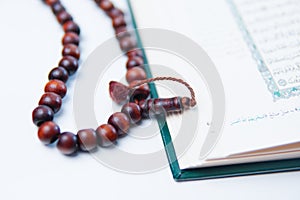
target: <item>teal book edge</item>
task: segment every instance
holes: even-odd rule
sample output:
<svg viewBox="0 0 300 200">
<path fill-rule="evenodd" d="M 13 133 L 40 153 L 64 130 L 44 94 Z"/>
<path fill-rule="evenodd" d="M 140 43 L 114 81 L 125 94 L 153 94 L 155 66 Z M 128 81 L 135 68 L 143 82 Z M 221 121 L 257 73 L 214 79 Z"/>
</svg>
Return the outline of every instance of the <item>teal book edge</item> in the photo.
<svg viewBox="0 0 300 200">
<path fill-rule="evenodd" d="M 161 135 L 165 149 L 166 155 L 168 159 L 170 168 L 173 176 L 174 180 L 179 181 L 183 181 L 200 180 L 209 179 L 230 177 L 263 174 L 279 172 L 284 172 L 295 171 L 300 170 L 300 158 L 279 160 L 259 162 L 248 163 L 238 164 L 219 166 L 208 167 L 189 169 L 181 169 L 179 165 L 174 147 L 168 126 L 165 120 L 161 117 L 157 119 L 158 125 L 160 129 Z M 130 0 L 127 0 L 128 5 L 131 16 L 132 22 L 136 36 L 138 46 L 142 51 L 144 56 L 145 66 L 145 70 L 147 74 L 148 78 L 152 77 L 150 66 L 149 67 L 148 62 L 138 30 L 138 27 L 135 19 Z M 151 92 L 151 98 L 157 98 L 158 94 L 155 86 L 152 82 L 149 85 Z"/>
</svg>

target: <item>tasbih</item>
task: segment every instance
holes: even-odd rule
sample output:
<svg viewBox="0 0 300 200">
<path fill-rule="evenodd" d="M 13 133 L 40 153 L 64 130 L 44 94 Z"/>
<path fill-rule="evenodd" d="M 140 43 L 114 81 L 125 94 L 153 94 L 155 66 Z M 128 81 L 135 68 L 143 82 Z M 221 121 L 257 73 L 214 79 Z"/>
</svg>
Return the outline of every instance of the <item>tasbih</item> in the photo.
<svg viewBox="0 0 300 200">
<path fill-rule="evenodd" d="M 152 115 L 166 114 L 176 112 L 181 112 L 196 105 L 195 94 L 189 84 L 182 80 L 172 77 L 157 77 L 148 79 L 144 67 L 144 59 L 142 51 L 138 49 L 136 43 L 128 32 L 123 12 L 119 8 L 115 7 L 111 1 L 107 0 L 95 0 L 96 4 L 111 18 L 113 27 L 118 40 L 120 47 L 128 58 L 126 65 L 127 70 L 126 77 L 129 87 L 123 84 L 112 80 L 109 85 L 109 90 L 112 100 L 119 104 L 124 104 L 120 112 L 113 113 L 108 119 L 107 124 L 103 124 L 95 129 L 85 129 L 79 130 L 76 134 L 69 132 L 61 132 L 59 126 L 53 121 L 55 113 L 59 111 L 62 105 L 62 100 L 67 92 L 66 83 L 69 77 L 75 73 L 79 66 L 80 51 L 79 47 L 80 37 L 80 29 L 71 16 L 59 0 L 43 0 L 51 9 L 57 20 L 61 24 L 64 31 L 64 35 L 62 39 L 63 50 L 62 51 L 62 57 L 58 64 L 58 67 L 53 68 L 48 75 L 49 82 L 44 87 L 44 93 L 40 99 L 38 105 L 32 112 L 32 119 L 34 124 L 38 126 L 38 137 L 42 143 L 48 145 L 57 142 L 57 147 L 63 154 L 68 155 L 73 154 L 79 150 L 84 151 L 90 151 L 94 149 L 98 146 L 105 147 L 109 146 L 115 143 L 117 139 L 127 134 L 131 125 L 139 122 L 144 118 L 148 118 Z M 192 98 L 186 97 L 160 98 L 150 99 L 150 90 L 147 83 L 163 80 L 176 81 L 186 86 L 189 90 Z"/>
</svg>

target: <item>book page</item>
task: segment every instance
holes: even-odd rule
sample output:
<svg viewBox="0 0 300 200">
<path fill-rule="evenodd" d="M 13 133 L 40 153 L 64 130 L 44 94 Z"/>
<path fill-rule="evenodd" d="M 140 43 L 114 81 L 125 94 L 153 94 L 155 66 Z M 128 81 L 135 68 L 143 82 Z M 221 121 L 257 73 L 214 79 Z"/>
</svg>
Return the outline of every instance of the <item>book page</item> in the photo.
<svg viewBox="0 0 300 200">
<path fill-rule="evenodd" d="M 197 135 L 189 148 L 178 160 L 181 168 L 195 167 L 200 166 L 203 160 L 224 157 L 229 155 L 293 142 L 300 141 L 300 130 L 298 123 L 300 116 L 300 100 L 298 95 L 299 61 L 299 40 L 295 37 L 299 35 L 300 7 L 297 1 L 280 0 L 272 1 L 245 0 L 223 1 L 216 0 L 206 1 L 202 0 L 198 1 L 187 0 L 183 2 L 178 0 L 153 1 L 139 0 L 131 0 L 135 17 L 139 28 L 158 28 L 167 29 L 178 32 L 192 39 L 203 48 L 214 63 L 221 77 L 225 92 L 226 108 L 224 125 L 219 137 L 212 149 L 206 157 L 201 157 L 200 153 L 207 137 L 207 133 L 212 113 L 210 109 L 201 110 L 209 101 L 205 96 L 198 100 L 198 124 Z M 183 70 L 182 62 L 171 62 L 170 55 L 165 55 L 159 52 L 145 50 L 150 64 L 161 64 L 166 65 L 183 76 L 186 81 L 190 82 L 198 93 L 206 92 L 205 85 L 201 84 L 202 80 L 196 78 L 194 73 L 189 71 L 188 63 L 184 66 L 187 70 Z M 175 116 L 167 119 L 172 139 L 176 138 L 180 129 L 180 121 L 188 114 L 184 113 L 179 117 Z M 158 87 L 159 96 L 169 95 L 166 91 Z M 175 143 L 175 152 L 177 148 Z"/>
</svg>

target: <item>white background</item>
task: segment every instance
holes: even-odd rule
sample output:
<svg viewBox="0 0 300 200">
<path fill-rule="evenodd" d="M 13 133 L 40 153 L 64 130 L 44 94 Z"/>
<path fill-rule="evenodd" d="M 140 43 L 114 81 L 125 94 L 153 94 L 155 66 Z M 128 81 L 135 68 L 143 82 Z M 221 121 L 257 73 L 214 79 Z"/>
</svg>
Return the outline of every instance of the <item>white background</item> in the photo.
<svg viewBox="0 0 300 200">
<path fill-rule="evenodd" d="M 0 179 L 0 199 L 98 199 L 165 199 L 222 199 L 299 199 L 299 190 L 300 176 L 299 172 L 244 177 L 177 183 L 173 181 L 169 167 L 154 173 L 139 175 L 128 174 L 117 172 L 102 165 L 88 154 L 80 154 L 76 157 L 69 157 L 63 156 L 54 148 L 46 148 L 38 140 L 36 134 L 37 128 L 31 123 L 31 113 L 43 91 L 49 70 L 56 65 L 60 57 L 61 46 L 60 41 L 63 33 L 54 18 L 49 8 L 40 1 L 30 0 L 26 1 L 18 0 L 0 0 L 0 19 L 1 29 L 0 36 L 1 77 L 0 81 L 1 112 Z M 80 26 L 82 30 L 82 60 L 84 60 L 91 51 L 105 40 L 111 37 L 113 33 L 110 22 L 91 0 L 64 0 L 63 2 Z M 64 108 L 58 119 L 63 129 L 75 130 L 72 112 L 72 86 L 74 82 L 67 86 L 71 88 L 67 97 L 64 101 Z M 120 7 L 125 7 L 125 2 L 119 2 Z M 159 13 L 163 18 L 164 13 Z"/>
</svg>

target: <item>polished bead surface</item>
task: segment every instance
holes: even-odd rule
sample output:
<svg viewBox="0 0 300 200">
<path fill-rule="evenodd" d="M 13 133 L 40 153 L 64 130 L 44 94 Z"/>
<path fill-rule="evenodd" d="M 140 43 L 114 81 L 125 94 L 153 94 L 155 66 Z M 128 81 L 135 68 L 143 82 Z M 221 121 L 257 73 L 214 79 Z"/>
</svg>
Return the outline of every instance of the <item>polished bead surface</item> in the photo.
<svg viewBox="0 0 300 200">
<path fill-rule="evenodd" d="M 59 2 L 55 2 L 57 3 L 52 4 L 51 8 L 53 13 L 56 14 L 58 14 L 60 12 L 65 11 L 65 9 L 61 3 Z"/>
<path fill-rule="evenodd" d="M 63 36 L 62 43 L 64 45 L 72 43 L 71 44 L 79 45 L 79 35 L 73 32 L 68 32 Z"/>
<path fill-rule="evenodd" d="M 111 124 L 116 130 L 119 136 L 125 135 L 128 131 L 130 126 L 130 121 L 126 114 L 120 112 L 116 112 L 110 116 L 108 120 L 108 124 Z"/>
<path fill-rule="evenodd" d="M 130 103 L 132 102 L 128 103 L 124 105 L 123 106 L 121 112 L 127 115 L 130 120 L 131 124 L 134 124 L 140 121 L 141 119 L 141 112 L 140 107 L 135 103 Z"/>
<path fill-rule="evenodd" d="M 57 146 L 57 147 L 60 151 L 62 153 L 66 155 L 70 155 L 76 152 L 78 148 L 77 139 L 76 135 L 70 132 L 65 132 L 61 134 L 60 134 L 58 139 Z"/>
<path fill-rule="evenodd" d="M 41 142 L 47 145 L 48 144 L 50 144 L 56 141 L 60 133 L 60 129 L 58 125 L 51 121 L 46 121 L 48 122 L 44 122 L 39 128 L 38 131 L 38 137 Z"/>
<path fill-rule="evenodd" d="M 134 49 L 127 52 L 127 54 L 128 57 L 139 57 L 143 58 L 143 54 L 141 50 L 139 49 Z"/>
<path fill-rule="evenodd" d="M 117 8 L 114 8 L 107 12 L 107 14 L 111 17 L 109 18 L 114 18 L 118 16 L 124 16 L 124 14 L 121 10 Z"/>
<path fill-rule="evenodd" d="M 120 26 L 115 28 L 115 32 L 116 36 L 118 39 L 119 40 L 125 37 L 130 36 L 130 32 L 127 31 L 127 27 L 125 26 Z"/>
<path fill-rule="evenodd" d="M 79 27 L 75 22 L 71 21 L 67 21 L 67 22 L 63 24 L 63 28 L 65 32 L 73 32 L 79 35 L 80 33 L 80 29 Z"/>
<path fill-rule="evenodd" d="M 77 71 L 78 67 L 78 60 L 75 58 L 71 56 L 65 56 L 60 60 L 59 65 L 60 66 L 66 69 L 67 70 L 69 75 L 72 75 Z"/>
<path fill-rule="evenodd" d="M 140 86 L 139 86 L 133 90 L 132 90 L 130 95 L 129 98 L 131 102 L 136 102 L 136 103 L 140 101 L 141 100 L 146 99 L 148 98 L 150 94 L 150 90 L 148 84 L 144 84 Z M 141 81 L 138 80 L 136 81 L 134 81 L 129 84 L 130 87 L 134 86 L 132 85 L 137 85 L 135 84 Z"/>
<path fill-rule="evenodd" d="M 143 80 L 147 78 L 146 72 L 142 68 L 138 67 L 133 67 L 129 69 L 128 70 L 126 74 L 126 79 L 128 83 L 131 83 L 132 81 Z"/>
<path fill-rule="evenodd" d="M 80 57 L 80 51 L 77 45 L 71 44 L 68 44 L 64 45 L 64 47 L 62 51 L 62 55 L 65 56 L 71 56 L 77 58 L 75 59 L 79 59 Z"/>
<path fill-rule="evenodd" d="M 114 8 L 114 7 L 111 1 L 107 0 L 104 0 L 100 1 L 99 5 L 101 9 L 102 9 L 107 12 L 108 11 L 109 11 Z"/>
<path fill-rule="evenodd" d="M 126 68 L 129 69 L 135 67 L 143 67 L 144 63 L 144 60 L 140 57 L 135 56 L 133 57 L 129 57 L 126 64 Z"/>
<path fill-rule="evenodd" d="M 57 94 L 62 98 L 66 95 L 67 91 L 67 87 L 66 87 L 65 83 L 59 80 L 53 79 L 55 80 L 50 80 L 46 85 L 44 89 L 45 92 L 52 92 Z"/>
<path fill-rule="evenodd" d="M 60 1 L 58 0 L 45 0 L 46 4 L 50 6 L 51 6 L 56 3 Z"/>
<path fill-rule="evenodd" d="M 60 109 L 62 104 L 62 100 L 60 96 L 58 94 L 51 92 L 45 92 L 47 93 L 43 94 L 39 102 L 39 105 L 45 105 L 49 107 L 53 110 L 54 113 L 57 113 Z"/>
<path fill-rule="evenodd" d="M 98 144 L 103 147 L 111 146 L 117 139 L 118 137 L 117 131 L 116 130 L 112 125 L 108 124 L 104 124 L 100 126 L 96 129 L 96 132 L 98 140 Z"/>
<path fill-rule="evenodd" d="M 125 21 L 124 16 L 120 15 L 119 16 L 112 18 L 112 24 L 114 28 L 116 28 L 122 26 L 126 26 L 126 22 Z"/>
<path fill-rule="evenodd" d="M 136 42 L 132 37 L 128 36 L 124 37 L 123 37 L 119 40 L 120 46 L 120 48 L 123 50 L 121 51 L 125 51 L 125 52 L 130 50 L 136 47 Z"/>
<path fill-rule="evenodd" d="M 44 122 L 48 121 L 52 121 L 54 116 L 54 112 L 53 111 L 50 107 L 44 105 L 40 105 L 34 109 L 32 113 L 32 119 L 35 125 L 39 126 Z"/>
<path fill-rule="evenodd" d="M 82 151 L 90 151 L 97 147 L 97 139 L 96 132 L 92 129 L 85 129 L 78 131 L 77 135 L 79 147 Z"/>
<path fill-rule="evenodd" d="M 109 86 L 109 93 L 112 100 L 119 104 L 127 100 L 128 99 L 128 95 L 130 91 L 130 89 L 125 85 L 119 82 L 114 81 L 110 81 Z"/>
<path fill-rule="evenodd" d="M 62 81 L 65 82 L 68 80 L 69 74 L 68 76 L 68 72 L 65 68 L 61 67 L 55 67 L 57 68 L 53 68 L 50 72 L 48 76 L 49 81 L 50 80 L 57 79 Z"/>
<path fill-rule="evenodd" d="M 122 33 L 123 32 L 127 32 L 127 27 L 125 26 L 120 26 L 116 28 L 115 29 L 115 33 L 116 35 Z"/>
<path fill-rule="evenodd" d="M 64 24 L 65 22 L 73 20 L 72 16 L 66 11 L 64 10 L 56 14 L 57 19 L 60 24 Z"/>
</svg>

